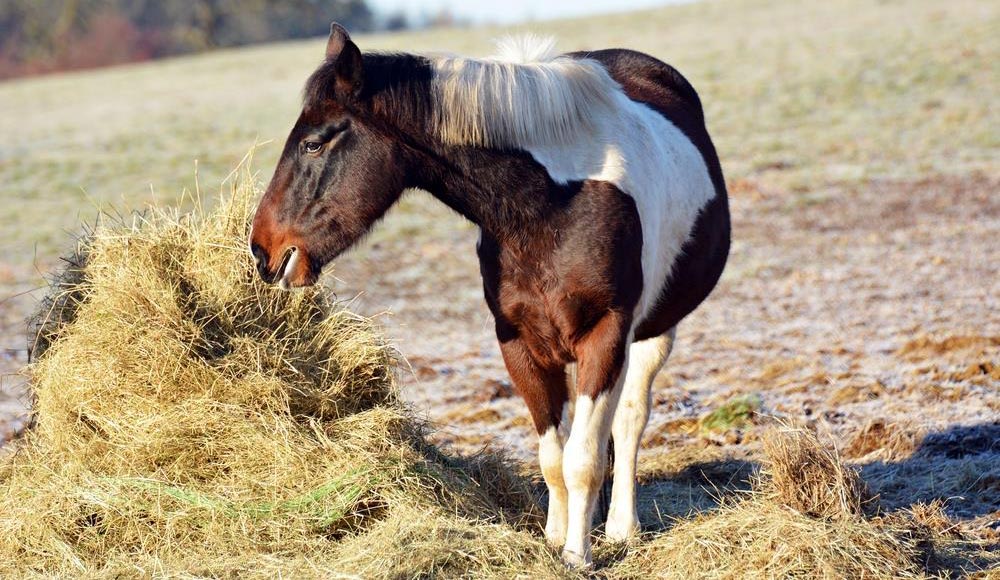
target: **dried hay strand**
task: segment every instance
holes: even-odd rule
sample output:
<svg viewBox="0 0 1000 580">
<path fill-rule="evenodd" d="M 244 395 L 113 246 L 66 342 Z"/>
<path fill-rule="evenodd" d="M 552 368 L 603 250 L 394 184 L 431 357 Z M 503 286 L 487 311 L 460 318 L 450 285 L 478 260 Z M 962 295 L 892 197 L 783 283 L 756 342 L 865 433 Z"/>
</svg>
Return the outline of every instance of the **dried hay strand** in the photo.
<svg viewBox="0 0 1000 580">
<path fill-rule="evenodd" d="M 766 460 L 752 490 L 737 498 L 723 498 L 719 508 L 677 523 L 673 528 L 632 550 L 613 570 L 613 577 L 708 578 L 923 578 L 922 549 L 903 519 L 865 518 L 874 508 L 856 471 L 843 465 L 835 453 L 821 445 L 814 433 L 801 429 L 783 428 L 772 430 L 763 437 Z"/>
<path fill-rule="evenodd" d="M 514 569 L 555 577 L 566 572 L 541 539 L 520 529 L 537 520 L 538 509 L 529 487 L 501 458 L 486 456 L 463 460 L 446 457 L 424 441 L 423 427 L 406 412 L 395 391 L 396 356 L 367 320 L 343 309 L 316 288 L 287 293 L 259 282 L 245 246 L 256 191 L 245 171 L 215 211 L 154 210 L 129 222 L 101 223 L 83 240 L 38 316 L 30 377 L 35 396 L 37 427 L 0 462 L 0 576 L 187 576 L 272 577 L 278 574 L 319 577 L 354 572 L 373 575 L 510 576 Z"/>
</svg>

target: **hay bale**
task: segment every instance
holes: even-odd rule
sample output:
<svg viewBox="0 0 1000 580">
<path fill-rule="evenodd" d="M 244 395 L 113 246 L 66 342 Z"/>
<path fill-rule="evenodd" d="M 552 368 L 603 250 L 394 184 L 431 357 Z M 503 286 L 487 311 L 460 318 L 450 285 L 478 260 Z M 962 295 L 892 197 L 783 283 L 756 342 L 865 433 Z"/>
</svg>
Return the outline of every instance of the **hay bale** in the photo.
<svg viewBox="0 0 1000 580">
<path fill-rule="evenodd" d="M 564 570 L 539 538 L 509 525 L 536 522 L 539 510 L 527 484 L 502 460 L 488 457 L 460 460 L 446 457 L 425 442 L 422 428 L 399 403 L 394 382 L 395 355 L 367 320 L 340 308 L 316 288 L 287 294 L 259 282 L 245 246 L 255 191 L 244 178 L 216 210 L 185 215 L 159 210 L 131 222 L 99 225 L 82 243 L 37 319 L 30 378 L 36 399 L 36 427 L 0 465 L 0 578 L 34 574 L 78 577 L 99 575 L 326 576 L 342 570 L 409 576 L 433 570 L 457 577 L 472 569 L 485 575 L 508 576 L 512 565 L 560 576 Z M 410 545 L 422 546 L 416 559 Z"/>
</svg>

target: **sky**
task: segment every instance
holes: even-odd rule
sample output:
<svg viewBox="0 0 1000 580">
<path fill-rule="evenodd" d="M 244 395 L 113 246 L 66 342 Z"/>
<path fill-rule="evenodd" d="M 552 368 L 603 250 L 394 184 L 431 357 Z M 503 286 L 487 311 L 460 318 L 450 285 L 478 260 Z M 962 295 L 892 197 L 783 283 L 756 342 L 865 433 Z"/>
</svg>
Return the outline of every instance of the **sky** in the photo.
<svg viewBox="0 0 1000 580">
<path fill-rule="evenodd" d="M 457 17 L 467 19 L 477 23 L 484 22 L 510 23 L 528 20 L 540 20 L 581 15 L 622 11 L 651 7 L 676 2 L 676 0 L 425 0 L 369 0 L 370 4 L 379 12 L 383 13 L 403 10 L 410 18 L 418 19 L 423 15 L 437 14 L 443 8 L 447 8 Z"/>
</svg>

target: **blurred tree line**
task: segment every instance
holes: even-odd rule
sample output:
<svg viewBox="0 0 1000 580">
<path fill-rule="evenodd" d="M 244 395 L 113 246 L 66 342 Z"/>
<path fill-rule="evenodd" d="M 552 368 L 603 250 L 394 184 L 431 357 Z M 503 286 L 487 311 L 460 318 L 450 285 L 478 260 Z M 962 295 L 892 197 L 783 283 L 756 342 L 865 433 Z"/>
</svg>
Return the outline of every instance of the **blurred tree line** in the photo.
<svg viewBox="0 0 1000 580">
<path fill-rule="evenodd" d="M 364 0 L 0 0 L 0 78 L 137 61 L 209 49 L 284 39 L 318 36 L 328 33 L 330 21 L 337 20 L 352 30 L 370 30 L 373 26 L 373 14 Z"/>
</svg>

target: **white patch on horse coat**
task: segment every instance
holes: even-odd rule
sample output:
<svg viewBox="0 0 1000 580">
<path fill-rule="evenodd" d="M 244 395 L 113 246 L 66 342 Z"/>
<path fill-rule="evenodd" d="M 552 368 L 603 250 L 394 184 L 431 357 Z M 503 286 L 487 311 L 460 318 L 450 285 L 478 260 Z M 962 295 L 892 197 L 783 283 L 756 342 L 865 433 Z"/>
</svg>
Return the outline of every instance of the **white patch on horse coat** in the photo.
<svg viewBox="0 0 1000 580">
<path fill-rule="evenodd" d="M 605 533 L 609 539 L 617 541 L 628 539 L 640 530 L 636 507 L 636 463 L 641 437 L 649 418 L 652 381 L 671 353 L 676 332 L 676 328 L 660 336 L 632 343 L 629 349 L 629 361 L 621 396 L 615 411 L 612 427 L 615 455 L 612 494 Z"/>
<path fill-rule="evenodd" d="M 593 131 L 593 116 L 602 111 L 611 112 L 616 106 L 615 96 L 621 90 L 597 61 L 553 55 L 553 40 L 534 37 L 509 38 L 499 43 L 497 56 L 486 59 L 447 56 L 431 58 L 433 70 L 432 91 L 434 103 L 434 125 L 441 139 L 447 144 L 466 144 L 502 148 L 522 148 L 526 144 L 564 146 Z"/>
<path fill-rule="evenodd" d="M 691 233 L 699 213 L 716 194 L 704 159 L 696 147 L 673 123 L 646 105 L 633 101 L 618 89 L 616 96 L 617 107 L 594 118 L 595 133 L 568 146 L 524 146 L 546 168 L 553 180 L 563 183 L 587 179 L 612 183 L 635 201 L 642 229 L 643 243 L 641 260 L 644 284 L 639 302 L 633 314 L 633 325 L 637 324 L 651 312 L 667 282 L 675 262 Z"/>
</svg>

